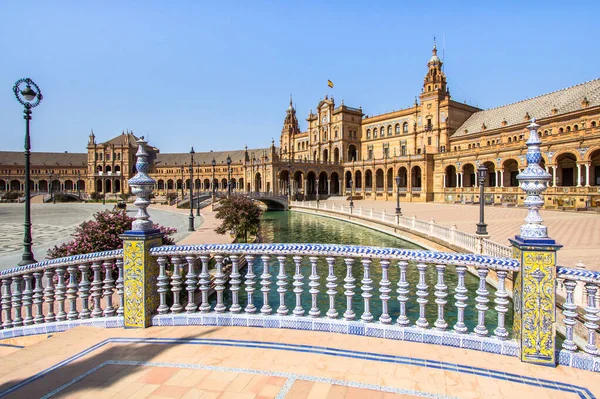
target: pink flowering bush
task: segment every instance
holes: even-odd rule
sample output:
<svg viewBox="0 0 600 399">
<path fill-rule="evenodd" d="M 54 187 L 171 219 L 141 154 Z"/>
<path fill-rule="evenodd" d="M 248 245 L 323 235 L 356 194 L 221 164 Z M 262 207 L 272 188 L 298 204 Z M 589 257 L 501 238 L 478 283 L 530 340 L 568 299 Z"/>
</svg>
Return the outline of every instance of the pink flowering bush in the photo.
<svg viewBox="0 0 600 399">
<path fill-rule="evenodd" d="M 132 223 L 135 219 L 127 215 L 125 210 L 115 209 L 95 213 L 93 219 L 80 224 L 73 235 L 73 240 L 54 247 L 48 251 L 47 257 L 50 259 L 74 255 L 105 251 L 123 248 L 123 241 L 119 236 L 127 230 L 131 230 Z M 163 245 L 173 245 L 174 241 L 170 236 L 178 231 L 174 228 L 166 227 L 155 224 L 154 227 L 160 230 L 163 234 Z"/>
</svg>

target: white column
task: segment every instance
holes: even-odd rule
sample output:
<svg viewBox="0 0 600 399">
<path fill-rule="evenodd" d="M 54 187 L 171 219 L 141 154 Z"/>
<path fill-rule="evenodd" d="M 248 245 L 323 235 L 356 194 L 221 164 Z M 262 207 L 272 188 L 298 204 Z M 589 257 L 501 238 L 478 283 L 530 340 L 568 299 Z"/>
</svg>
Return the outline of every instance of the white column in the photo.
<svg viewBox="0 0 600 399">
<path fill-rule="evenodd" d="M 500 187 L 503 188 L 504 188 L 504 171 L 502 170 L 500 170 Z"/>
<path fill-rule="evenodd" d="M 586 167 L 585 178 L 585 187 L 590 187 L 590 164 L 586 164 L 585 167 Z"/>
<path fill-rule="evenodd" d="M 460 176 L 459 172 L 456 172 L 456 182 L 455 187 L 458 188 L 460 187 Z"/>
<path fill-rule="evenodd" d="M 307 193 L 307 179 L 304 179 L 303 186 L 304 195 L 308 194 Z"/>
<path fill-rule="evenodd" d="M 581 166 L 583 165 L 577 164 L 577 187 L 581 187 Z"/>
<path fill-rule="evenodd" d="M 556 171 L 557 173 L 557 168 L 555 164 L 553 167 L 552 165 L 553 173 L 553 181 L 552 186 L 555 187 L 557 186 L 557 176 Z"/>
<path fill-rule="evenodd" d="M 464 176 L 464 172 L 460 172 L 460 188 L 464 188 L 464 179 L 463 181 Z"/>
<path fill-rule="evenodd" d="M 445 190 L 446 186 L 446 178 L 447 176 L 445 172 L 443 175 L 443 187 Z"/>
<path fill-rule="evenodd" d="M 495 181 L 495 187 L 498 188 L 499 186 L 500 175 L 500 171 L 496 170 L 495 173 L 496 178 Z"/>
<path fill-rule="evenodd" d="M 331 195 L 331 181 L 329 178 L 327 181 L 328 195 Z"/>
</svg>

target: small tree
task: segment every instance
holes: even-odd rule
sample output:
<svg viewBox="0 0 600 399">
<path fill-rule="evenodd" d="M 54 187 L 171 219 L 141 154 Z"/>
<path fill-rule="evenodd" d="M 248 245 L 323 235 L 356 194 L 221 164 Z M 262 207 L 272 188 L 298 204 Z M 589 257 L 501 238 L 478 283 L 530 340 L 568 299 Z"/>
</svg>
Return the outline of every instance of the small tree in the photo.
<svg viewBox="0 0 600 399">
<path fill-rule="evenodd" d="M 221 205 L 215 217 L 222 220 L 221 225 L 214 231 L 220 234 L 225 234 L 232 231 L 236 238 L 243 238 L 246 243 L 248 235 L 257 235 L 260 229 L 262 210 L 253 201 L 246 197 L 241 195 L 233 195 L 220 201 Z"/>
<path fill-rule="evenodd" d="M 119 249 L 123 247 L 123 240 L 118 236 L 132 228 L 132 223 L 135 219 L 127 215 L 125 210 L 117 209 L 94 213 L 93 220 L 85 221 L 77 227 L 73 236 L 73 240 L 54 247 L 48 251 L 47 257 L 50 259 L 67 256 Z M 174 245 L 173 239 L 169 236 L 176 233 L 177 229 L 161 226 L 155 223 L 154 228 L 158 228 L 164 234 L 163 239 L 163 245 Z"/>
</svg>

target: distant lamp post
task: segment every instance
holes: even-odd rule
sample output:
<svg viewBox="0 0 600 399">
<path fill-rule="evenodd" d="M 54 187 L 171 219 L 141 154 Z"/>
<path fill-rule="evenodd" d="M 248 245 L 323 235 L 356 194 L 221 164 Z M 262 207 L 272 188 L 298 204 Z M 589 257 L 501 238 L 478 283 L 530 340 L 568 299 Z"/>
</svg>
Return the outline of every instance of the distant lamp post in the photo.
<svg viewBox="0 0 600 399">
<path fill-rule="evenodd" d="M 228 156 L 226 162 L 227 162 L 228 172 L 227 186 L 228 196 L 232 195 L 231 194 L 231 165 L 232 161 L 229 155 Z"/>
<path fill-rule="evenodd" d="M 349 183 L 351 187 L 351 192 L 350 205 L 349 203 L 350 208 L 350 212 L 352 213 L 354 205 L 353 200 L 353 182 L 352 178 L 350 178 Z"/>
<path fill-rule="evenodd" d="M 214 205 L 215 195 L 215 188 L 216 190 L 215 183 L 215 175 L 216 161 L 213 157 L 212 164 L 212 179 L 211 183 L 212 195 L 212 201 Z"/>
<path fill-rule="evenodd" d="M 200 216 L 200 200 L 199 202 L 200 194 L 200 186 L 201 182 L 199 179 L 199 184 L 196 186 L 197 200 L 196 212 L 196 216 Z M 199 176 L 201 175 L 199 174 L 198 174 Z"/>
<path fill-rule="evenodd" d="M 400 185 L 401 179 L 399 175 L 397 175 L 395 179 L 397 191 L 396 196 L 396 207 L 395 212 L 397 216 L 401 216 L 402 214 L 400 206 L 400 194 L 399 196 L 400 190 Z"/>
<path fill-rule="evenodd" d="M 189 224 L 188 231 L 195 231 L 194 224 L 193 201 L 193 174 L 194 156 L 195 152 L 193 148 L 194 147 L 191 147 L 190 154 L 191 159 L 190 162 L 190 186 L 189 188 L 190 192 L 190 196 L 189 203 L 190 207 Z M 183 178 L 182 180 L 182 188 L 183 186 Z"/>
<path fill-rule="evenodd" d="M 51 172 L 49 175 L 49 193 L 51 197 L 52 200 L 53 198 L 53 182 L 52 177 L 53 179 L 53 175 Z"/>
<path fill-rule="evenodd" d="M 22 259 L 19 263 L 20 266 L 36 263 L 32 250 L 31 221 L 30 182 L 30 152 L 31 148 L 30 137 L 30 124 L 32 109 L 38 106 L 43 97 L 39 88 L 30 78 L 20 79 L 14 84 L 13 91 L 17 99 L 24 107 L 24 117 L 26 124 L 24 152 L 25 164 L 25 192 L 24 231 L 23 252 Z M 25 87 L 21 88 L 24 83 Z"/>
<path fill-rule="evenodd" d="M 477 168 L 478 176 L 478 181 L 480 188 L 480 200 L 479 198 L 480 206 L 480 220 L 477 225 L 477 229 L 476 234 L 481 235 L 488 235 L 487 230 L 487 224 L 484 223 L 484 208 L 485 204 L 484 193 L 484 188 L 485 180 L 487 176 L 487 168 L 482 164 Z"/>
<path fill-rule="evenodd" d="M 319 179 L 316 179 L 316 197 L 317 207 L 319 203 Z"/>
<path fill-rule="evenodd" d="M 180 169 L 181 171 L 181 201 L 183 201 L 184 197 L 184 166 L 182 165 Z"/>
<path fill-rule="evenodd" d="M 56 195 L 54 193 L 54 189 L 53 191 L 52 198 L 53 204 L 56 204 Z M 58 190 L 60 193 L 60 175 L 56 175 L 56 178 L 58 179 L 59 185 Z"/>
<path fill-rule="evenodd" d="M 80 182 L 81 176 L 80 171 L 78 171 L 77 178 L 77 188 L 79 200 L 81 201 L 81 195 L 80 186 Z"/>
</svg>

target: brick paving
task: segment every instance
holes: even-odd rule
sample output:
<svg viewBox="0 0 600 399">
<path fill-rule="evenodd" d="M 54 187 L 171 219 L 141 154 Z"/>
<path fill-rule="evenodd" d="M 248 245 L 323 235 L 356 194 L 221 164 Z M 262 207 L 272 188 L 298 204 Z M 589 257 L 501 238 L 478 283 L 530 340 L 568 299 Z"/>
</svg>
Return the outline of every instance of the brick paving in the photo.
<svg viewBox="0 0 600 399">
<path fill-rule="evenodd" d="M 595 373 L 563 367 L 551 368 L 521 363 L 518 358 L 450 347 L 333 333 L 262 328 L 181 326 L 177 327 L 152 327 L 148 329 L 101 329 L 89 327 L 78 327 L 32 344 L 15 352 L 0 356 L 0 394 L 21 381 L 28 381 L 5 398 L 56 397 L 81 398 L 276 398 L 406 398 L 427 397 L 450 398 L 578 398 L 576 393 L 557 389 L 555 383 L 573 384 L 590 390 L 591 395 L 600 395 L 600 380 Z M 356 351 L 365 351 L 377 356 L 385 355 L 405 361 L 382 361 L 375 357 L 369 360 L 350 355 Z M 484 373 L 473 373 L 461 366 L 475 367 Z M 101 343 L 110 338 L 119 338 L 121 342 Z M 505 372 L 515 375 L 512 382 L 506 379 Z M 43 373 L 39 379 L 26 380 L 37 373 Z M 422 360 L 442 362 L 435 367 Z M 520 376 L 533 378 L 528 383 Z M 61 368 L 49 369 L 62 362 Z M 177 339 L 176 344 L 167 341 Z"/>
<path fill-rule="evenodd" d="M 558 264 L 566 266 L 572 266 L 581 261 L 591 270 L 600 270 L 600 214 L 585 212 L 571 212 L 551 210 L 542 210 L 541 214 L 550 236 L 564 246 L 558 253 Z M 470 233 L 475 233 L 477 223 L 479 219 L 479 205 L 429 203 L 401 203 L 403 216 L 410 217 L 416 216 L 420 220 L 429 221 L 433 219 L 436 223 L 449 227 L 455 223 L 458 230 Z M 485 221 L 488 225 L 487 229 L 491 240 L 505 245 L 509 245 L 508 239 L 518 234 L 527 214 L 527 210 L 523 208 L 492 206 L 485 206 Z M 367 210 L 372 208 L 377 211 L 384 210 L 389 213 L 395 213 L 396 201 L 384 201 L 358 200 L 353 202 L 356 208 L 361 207 Z M 347 206 L 347 201 L 328 200 L 337 204 L 343 203 Z"/>
</svg>

